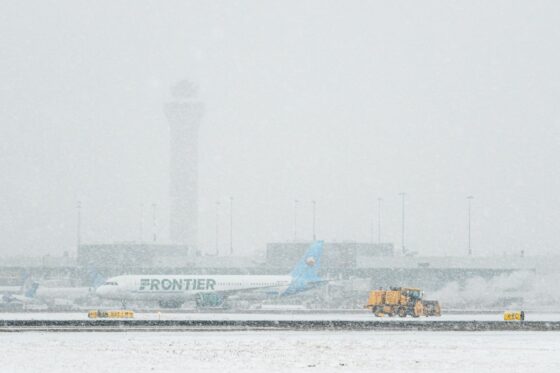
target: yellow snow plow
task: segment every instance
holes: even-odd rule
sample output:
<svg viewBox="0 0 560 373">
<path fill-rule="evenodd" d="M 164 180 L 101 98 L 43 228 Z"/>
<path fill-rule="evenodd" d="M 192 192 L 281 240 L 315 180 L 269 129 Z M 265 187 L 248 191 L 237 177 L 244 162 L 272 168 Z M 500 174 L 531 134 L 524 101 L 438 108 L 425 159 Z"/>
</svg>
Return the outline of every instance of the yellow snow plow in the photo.
<svg viewBox="0 0 560 373">
<path fill-rule="evenodd" d="M 401 317 L 405 317 L 409 315 L 413 317 L 428 316 L 441 316 L 441 308 L 438 301 L 426 300 L 423 299 L 423 290 L 416 288 L 412 288 L 396 287 L 389 290 L 374 290 L 369 292 L 368 302 L 365 308 L 370 309 L 376 316 L 381 317 L 386 315 L 391 317 L 397 315 Z"/>
</svg>

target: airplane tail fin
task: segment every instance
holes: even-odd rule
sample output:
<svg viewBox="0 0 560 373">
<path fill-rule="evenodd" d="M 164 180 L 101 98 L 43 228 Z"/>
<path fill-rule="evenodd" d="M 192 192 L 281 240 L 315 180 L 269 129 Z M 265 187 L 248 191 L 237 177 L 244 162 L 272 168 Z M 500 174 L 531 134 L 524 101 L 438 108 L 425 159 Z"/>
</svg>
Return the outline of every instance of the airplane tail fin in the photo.
<svg viewBox="0 0 560 373">
<path fill-rule="evenodd" d="M 29 272 L 25 270 L 23 270 L 20 274 L 20 278 L 21 286 L 19 292 L 20 294 L 24 294 L 26 290 L 29 286 L 29 283 L 31 279 L 31 276 Z"/>
<path fill-rule="evenodd" d="M 292 277 L 296 278 L 319 279 L 318 272 L 320 266 L 321 261 L 321 257 L 323 250 L 323 241 L 315 241 L 307 250 L 297 263 L 293 269 L 290 274 Z"/>
<path fill-rule="evenodd" d="M 101 285 L 105 282 L 106 278 L 93 267 L 89 267 L 88 269 L 89 285 L 91 288 L 95 289 Z"/>
<path fill-rule="evenodd" d="M 38 282 L 33 282 L 30 287 L 25 293 L 25 297 L 30 298 L 34 298 L 36 294 L 39 284 Z"/>
<path fill-rule="evenodd" d="M 285 293 L 287 295 L 296 293 L 308 289 L 313 286 L 322 282 L 323 282 L 318 274 L 321 262 L 321 256 L 323 252 L 323 241 L 314 241 L 290 273 L 292 279 L 292 283 Z"/>
</svg>

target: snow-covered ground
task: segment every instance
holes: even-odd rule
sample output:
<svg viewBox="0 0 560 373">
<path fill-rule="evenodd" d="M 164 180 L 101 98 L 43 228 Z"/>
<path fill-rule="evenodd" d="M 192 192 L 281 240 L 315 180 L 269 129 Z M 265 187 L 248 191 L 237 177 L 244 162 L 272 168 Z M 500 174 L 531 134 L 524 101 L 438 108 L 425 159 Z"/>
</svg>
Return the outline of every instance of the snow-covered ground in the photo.
<svg viewBox="0 0 560 373">
<path fill-rule="evenodd" d="M 1 372 L 136 372 L 244 372 L 248 371 L 271 372 L 313 371 L 320 372 L 473 372 L 560 372 L 560 334 L 553 332 L 367 332 L 268 331 L 264 332 L 207 332 L 161 333 L 140 332 L 122 333 L 0 333 Z"/>
<path fill-rule="evenodd" d="M 274 313 L 276 314 L 266 313 L 261 314 L 253 313 L 143 313 L 135 313 L 135 319 L 144 320 L 259 320 L 369 320 L 384 321 L 403 320 L 399 317 L 390 318 L 386 317 L 380 318 L 376 317 L 369 312 L 364 311 L 363 313 L 319 313 L 315 314 L 309 313 Z M 87 312 L 73 313 L 0 313 L 0 320 L 87 320 Z M 416 318 L 408 317 L 404 320 L 415 321 L 431 320 L 452 321 L 496 321 L 504 319 L 501 313 L 494 314 L 457 314 L 443 315 L 440 317 L 422 318 Z M 526 313 L 526 321 L 560 321 L 560 313 Z"/>
</svg>

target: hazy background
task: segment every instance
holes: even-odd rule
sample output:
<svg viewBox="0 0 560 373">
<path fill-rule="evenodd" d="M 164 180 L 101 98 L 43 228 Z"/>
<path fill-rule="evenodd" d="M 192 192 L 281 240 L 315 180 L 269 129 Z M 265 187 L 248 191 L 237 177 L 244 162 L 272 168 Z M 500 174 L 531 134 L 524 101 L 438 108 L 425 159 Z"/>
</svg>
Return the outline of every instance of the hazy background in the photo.
<svg viewBox="0 0 560 373">
<path fill-rule="evenodd" d="M 204 252 L 215 250 L 215 202 L 221 200 L 219 244 L 225 254 L 229 247 L 229 195 L 235 198 L 234 249 L 241 254 L 263 249 L 266 241 L 293 240 L 293 199 L 299 199 L 298 238 L 311 239 L 311 200 L 317 200 L 317 236 L 327 240 L 369 240 L 378 197 L 383 197 L 383 240 L 400 245 L 400 191 L 407 192 L 407 247 L 426 255 L 464 255 L 467 243 L 466 195 L 473 194 L 473 254 L 486 255 L 524 249 L 527 255 L 554 252 L 560 240 L 560 171 L 560 104 L 560 6 L 559 2 L 463 1 L 331 1 L 187 1 L 98 1 L 40 1 L 0 3 L 0 255 L 59 254 L 76 249 L 76 200 L 83 201 L 83 242 L 140 240 L 141 203 L 146 207 L 145 240 L 151 233 L 148 210 L 152 202 L 158 203 L 158 236 L 168 239 L 168 175 L 169 129 L 161 107 L 169 98 L 169 87 L 184 77 L 198 83 L 206 111 L 200 135 L 200 245 Z"/>
</svg>

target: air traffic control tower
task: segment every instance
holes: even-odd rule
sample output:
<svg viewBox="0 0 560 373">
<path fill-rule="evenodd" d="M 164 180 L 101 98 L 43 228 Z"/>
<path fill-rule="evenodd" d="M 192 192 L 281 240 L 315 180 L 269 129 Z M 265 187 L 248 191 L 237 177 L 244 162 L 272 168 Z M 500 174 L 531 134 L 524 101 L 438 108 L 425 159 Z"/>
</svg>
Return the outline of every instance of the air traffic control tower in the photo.
<svg viewBox="0 0 560 373">
<path fill-rule="evenodd" d="M 172 242 L 179 244 L 185 244 L 190 248 L 197 249 L 198 207 L 198 132 L 204 109 L 202 104 L 197 99 L 197 88 L 191 81 L 181 81 L 171 88 L 171 92 L 173 99 L 165 104 L 164 111 L 170 126 L 170 238 Z"/>
</svg>

